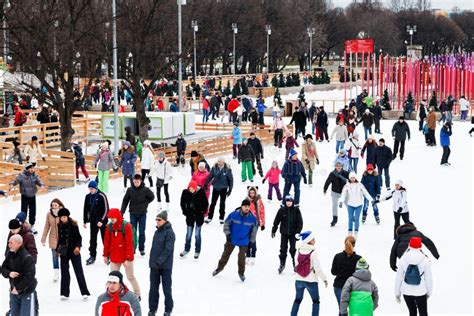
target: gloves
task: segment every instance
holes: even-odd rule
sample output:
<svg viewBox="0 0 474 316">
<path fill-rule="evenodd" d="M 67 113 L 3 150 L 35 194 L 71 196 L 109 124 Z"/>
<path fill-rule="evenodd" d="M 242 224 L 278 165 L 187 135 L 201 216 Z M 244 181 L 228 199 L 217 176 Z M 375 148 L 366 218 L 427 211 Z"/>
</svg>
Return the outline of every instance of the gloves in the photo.
<svg viewBox="0 0 474 316">
<path fill-rule="evenodd" d="M 226 236 L 226 241 L 227 243 L 231 243 L 231 235 L 229 234 L 227 235 Z"/>
<path fill-rule="evenodd" d="M 232 190 L 228 190 L 227 194 L 226 195 L 228 198 L 231 194 Z"/>
<path fill-rule="evenodd" d="M 265 178 L 263 179 L 262 180 L 262 184 L 264 184 L 266 180 Z"/>
<path fill-rule="evenodd" d="M 401 213 L 403 210 L 402 206 L 401 208 L 400 206 L 397 211 L 397 213 Z"/>
<path fill-rule="evenodd" d="M 400 296 L 396 296 L 395 298 L 397 303 L 399 303 L 400 305 L 401 301 L 401 297 Z"/>
<path fill-rule="evenodd" d="M 261 226 L 261 231 L 264 231 L 265 230 L 265 226 L 263 226 L 265 225 Z"/>
<path fill-rule="evenodd" d="M 339 202 L 339 208 L 342 208 L 343 203 L 341 202 Z"/>
<path fill-rule="evenodd" d="M 272 232 L 271 234 L 271 238 L 274 238 L 275 236 L 275 232 Z"/>
<path fill-rule="evenodd" d="M 317 165 L 319 165 L 319 159 L 317 157 L 316 160 Z"/>
<path fill-rule="evenodd" d="M 397 272 L 397 266 L 391 266 L 391 269 L 395 272 Z"/>
<path fill-rule="evenodd" d="M 303 179 L 304 184 L 307 184 L 307 179 L 305 176 Z"/>
</svg>

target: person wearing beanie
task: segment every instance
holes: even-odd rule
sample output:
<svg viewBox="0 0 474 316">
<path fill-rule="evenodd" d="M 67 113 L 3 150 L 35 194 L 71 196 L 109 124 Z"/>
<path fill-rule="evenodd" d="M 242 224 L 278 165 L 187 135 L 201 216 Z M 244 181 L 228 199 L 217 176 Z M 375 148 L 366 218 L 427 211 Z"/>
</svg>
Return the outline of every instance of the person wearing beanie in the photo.
<svg viewBox="0 0 474 316">
<path fill-rule="evenodd" d="M 61 275 L 61 281 L 60 292 L 61 300 L 68 300 L 70 293 L 70 282 L 69 261 L 72 264 L 77 280 L 83 300 L 87 300 L 90 295 L 87 286 L 83 271 L 81 260 L 80 250 L 82 246 L 82 238 L 79 229 L 78 224 L 74 219 L 70 218 L 70 214 L 69 210 L 65 208 L 61 208 L 58 212 L 59 221 L 58 226 L 58 237 L 56 251 L 60 259 Z"/>
<path fill-rule="evenodd" d="M 379 178 L 379 184 L 381 188 L 383 185 L 382 173 L 384 174 L 384 178 L 385 186 L 390 191 L 390 179 L 389 168 L 393 157 L 391 149 L 385 145 L 385 140 L 380 137 L 378 145 L 375 149 L 374 156 L 374 163 L 377 167 L 378 174 Z"/>
<path fill-rule="evenodd" d="M 187 143 L 185 139 L 184 138 L 182 133 L 179 133 L 175 143 L 170 145 L 173 147 L 176 147 L 177 153 L 176 152 L 176 157 L 175 166 L 178 166 L 180 163 L 183 168 L 185 165 L 185 153 L 187 145 Z"/>
<path fill-rule="evenodd" d="M 374 117 L 373 113 L 371 113 L 369 109 L 366 109 L 362 115 L 358 123 L 358 124 L 362 122 L 364 129 L 365 136 L 365 140 L 367 140 L 369 135 L 373 134 L 372 133 L 372 126 L 374 123 Z"/>
<path fill-rule="evenodd" d="M 115 165 L 114 159 L 112 151 L 109 148 L 109 144 L 105 141 L 101 146 L 101 147 L 97 154 L 94 162 L 94 166 L 98 171 L 98 187 L 101 192 L 108 193 L 109 183 L 109 177 L 110 169 L 119 167 Z"/>
<path fill-rule="evenodd" d="M 345 141 L 347 141 L 349 136 L 348 133 L 346 126 L 344 124 L 344 120 L 342 120 L 344 119 L 338 120 L 337 125 L 334 129 L 331 135 L 330 139 L 332 140 L 335 134 L 336 138 L 336 154 L 338 154 L 340 150 L 344 148 Z"/>
<path fill-rule="evenodd" d="M 106 286 L 107 286 L 106 292 L 100 295 L 97 300 L 95 308 L 95 316 L 102 316 L 113 315 L 120 311 L 121 315 L 135 315 L 142 316 L 141 307 L 138 298 L 134 293 L 130 292 L 123 282 L 123 274 L 119 271 L 113 271 L 108 274 Z"/>
<path fill-rule="evenodd" d="M 18 217 L 22 217 L 24 213 L 20 212 L 15 219 L 10 220 L 8 224 L 9 232 L 7 240 L 12 236 L 16 234 L 20 235 L 23 240 L 23 246 L 27 251 L 33 258 L 36 265 L 37 260 L 38 252 L 36 245 L 35 239 L 31 230 L 31 226 L 26 222 L 19 220 Z M 6 255 L 8 252 L 8 246 L 7 249 Z"/>
<path fill-rule="evenodd" d="M 90 177 L 86 167 L 84 155 L 82 151 L 82 147 L 77 143 L 73 143 L 73 144 L 72 148 L 75 155 L 75 162 L 76 176 L 76 180 L 79 180 L 79 170 L 80 168 L 82 172 L 86 179 L 85 180 L 87 183 L 90 179 Z"/>
<path fill-rule="evenodd" d="M 395 284 L 395 293 L 396 301 L 400 304 L 402 294 L 408 309 L 410 315 L 428 315 L 427 300 L 432 294 L 433 290 L 433 282 L 431 268 L 431 264 L 427 256 L 422 251 L 422 238 L 418 237 L 411 237 L 409 244 L 409 248 L 399 260 Z"/>
<path fill-rule="evenodd" d="M 370 164 L 375 165 L 375 151 L 378 145 L 378 144 L 373 135 L 369 135 L 369 136 L 362 148 L 361 153 L 361 158 L 364 159 L 364 155 L 366 154 L 366 165 Z"/>
<path fill-rule="evenodd" d="M 357 131 L 353 131 L 355 132 L 349 137 L 348 142 L 345 143 L 344 148 L 346 151 L 351 166 L 351 170 L 357 173 L 357 168 L 358 162 L 360 155 L 361 145 L 358 139 L 359 139 L 359 135 Z"/>
<path fill-rule="evenodd" d="M 374 201 L 379 198 L 381 193 L 378 174 L 376 170 L 374 170 L 374 166 L 372 164 L 368 164 L 366 170 L 363 174 L 361 181 L 367 191 L 373 199 Z M 367 217 L 367 213 L 369 205 L 369 201 L 364 197 L 364 202 L 362 214 L 362 223 L 365 223 Z M 372 203 L 373 210 L 375 219 L 377 224 L 380 224 L 379 211 L 376 203 Z"/>
<path fill-rule="evenodd" d="M 444 124 L 440 131 L 440 144 L 443 149 L 443 152 L 441 161 L 440 165 L 443 166 L 449 166 L 451 165 L 448 161 L 451 152 L 450 147 L 450 138 L 452 135 L 452 125 L 451 121 L 445 123 Z"/>
<path fill-rule="evenodd" d="M 206 190 L 204 187 L 207 179 L 209 175 L 209 171 L 206 169 L 206 165 L 204 162 L 200 162 L 197 169 L 193 174 L 191 180 L 195 181 L 198 187 L 200 187 L 205 193 L 207 201 L 208 199 L 209 201 L 210 193 L 210 186 L 207 186 Z M 208 214 L 208 209 L 207 209 L 204 215 L 206 217 Z"/>
<path fill-rule="evenodd" d="M 225 221 L 224 228 L 224 233 L 226 237 L 226 241 L 221 258 L 218 263 L 217 269 L 211 274 L 215 276 L 223 270 L 227 263 L 235 247 L 239 247 L 238 260 L 238 275 L 243 283 L 245 280 L 245 258 L 248 247 L 250 243 L 255 243 L 258 226 L 257 220 L 250 210 L 250 202 L 248 199 L 244 199 L 241 204 L 241 206 L 228 215 Z"/>
<path fill-rule="evenodd" d="M 106 225 L 106 230 L 104 236 L 103 259 L 105 264 L 110 264 L 111 271 L 119 271 L 123 264 L 128 281 L 130 282 L 135 293 L 140 298 L 140 287 L 134 275 L 134 255 L 136 243 L 134 240 L 132 225 L 123 219 L 120 209 L 112 208 L 108 211 L 107 216 L 111 221 Z"/>
<path fill-rule="evenodd" d="M 251 132 L 248 140 L 248 144 L 250 145 L 253 150 L 255 156 L 255 160 L 260 177 L 264 178 L 263 177 L 263 171 L 262 167 L 261 160 L 264 159 L 264 153 L 262 145 L 260 139 L 256 136 L 254 132 Z"/>
<path fill-rule="evenodd" d="M 258 192 L 258 187 L 254 186 L 247 187 L 247 198 L 250 203 L 250 210 L 252 214 L 256 217 L 258 226 L 262 231 L 265 230 L 265 207 L 260 195 Z M 248 249 L 246 255 L 248 263 L 252 265 L 255 264 L 256 251 L 257 251 L 256 241 L 249 244 Z"/>
<path fill-rule="evenodd" d="M 170 222 L 168 222 L 168 215 L 167 211 L 161 211 L 156 218 L 156 228 L 153 238 L 149 261 L 150 272 L 149 311 L 148 315 L 155 315 L 158 309 L 159 295 L 159 285 L 162 284 L 162 288 L 165 299 L 164 298 L 165 311 L 164 315 L 171 315 L 174 305 L 172 295 L 172 275 L 174 251 L 174 246 L 176 238 Z"/>
<path fill-rule="evenodd" d="M 286 150 L 285 159 L 289 159 L 292 152 L 297 152 L 293 149 L 296 147 L 299 147 L 299 145 L 297 141 L 290 130 L 286 132 L 285 147 Z"/>
<path fill-rule="evenodd" d="M 303 178 L 304 184 L 307 184 L 307 180 L 306 173 L 304 167 L 302 163 L 298 158 L 296 151 L 292 149 L 287 160 L 285 162 L 282 169 L 282 176 L 285 181 L 283 196 L 289 195 L 291 187 L 294 186 L 294 198 L 295 206 L 299 206 L 300 198 L 300 186 L 301 178 Z"/>
<path fill-rule="evenodd" d="M 209 186 L 211 183 L 213 187 L 211 201 L 209 209 L 208 217 L 206 218 L 205 223 L 208 224 L 213 220 L 214 212 L 218 199 L 220 200 L 219 209 L 219 215 L 220 225 L 224 224 L 225 212 L 225 204 L 226 198 L 230 196 L 232 192 L 233 186 L 233 176 L 231 167 L 225 162 L 224 158 L 220 157 L 212 168 L 204 185 L 204 190 L 208 190 Z"/>
<path fill-rule="evenodd" d="M 141 159 L 141 175 L 143 183 L 148 178 L 150 188 L 151 187 L 153 187 L 153 179 L 150 175 L 151 170 L 153 166 L 155 159 L 152 147 L 151 148 L 151 143 L 148 139 L 143 142 L 143 147 Z"/>
<path fill-rule="evenodd" d="M 186 256 L 189 252 L 191 248 L 191 241 L 194 230 L 195 232 L 195 249 L 194 258 L 198 260 L 201 249 L 201 228 L 204 222 L 204 216 L 207 211 L 209 203 L 205 191 L 193 180 L 191 180 L 187 188 L 182 191 L 180 204 L 186 222 L 187 230 L 185 241 L 184 251 L 180 253 L 180 257 Z"/>
<path fill-rule="evenodd" d="M 296 255 L 296 261 L 295 272 L 296 280 L 295 279 L 296 296 L 291 311 L 291 316 L 295 316 L 298 315 L 299 308 L 302 301 L 305 289 L 307 290 L 311 297 L 312 301 L 312 311 L 311 315 L 319 315 L 319 310 L 320 306 L 319 299 L 319 295 L 318 280 L 322 280 L 327 288 L 328 284 L 328 281 L 326 276 L 322 269 L 319 258 L 319 256 L 316 251 L 315 245 L 315 241 L 313 233 L 309 231 L 298 234 L 296 235 L 301 241 L 300 247 L 298 249 Z"/>
<path fill-rule="evenodd" d="M 349 172 L 343 170 L 343 164 L 340 162 L 336 162 L 335 168 L 328 176 L 325 182 L 323 191 L 325 195 L 330 185 L 331 185 L 331 189 L 332 209 L 333 219 L 331 223 L 330 222 L 331 228 L 335 226 L 338 220 L 338 202 L 342 192 L 344 186 L 348 180 L 349 176 Z"/>
<path fill-rule="evenodd" d="M 232 130 L 232 137 L 231 135 L 232 141 L 233 159 L 237 159 L 238 155 L 238 152 L 242 143 L 242 133 L 240 128 L 238 124 L 234 124 L 234 126 Z"/>
<path fill-rule="evenodd" d="M 34 169 L 34 163 L 27 163 L 25 166 L 23 171 L 12 180 L 9 184 L 9 192 L 13 190 L 14 186 L 19 185 L 19 189 L 21 194 L 21 212 L 28 214 L 29 211 L 29 224 L 31 224 L 31 230 L 33 234 L 38 234 L 34 226 L 36 219 L 36 196 L 38 189 L 38 187 L 43 190 L 46 188 L 39 176 L 35 174 Z"/>
<path fill-rule="evenodd" d="M 317 151 L 315 142 L 314 142 L 311 134 L 305 135 L 305 140 L 302 146 L 302 160 L 304 167 L 308 172 L 308 178 L 309 186 L 312 187 L 313 182 L 312 177 L 313 179 L 313 171 L 317 163 L 319 166 L 319 159 Z"/>
<path fill-rule="evenodd" d="M 400 116 L 398 121 L 393 125 L 392 130 L 392 136 L 394 140 L 394 144 L 393 159 L 394 161 L 396 159 L 399 148 L 400 146 L 400 160 L 403 160 L 405 151 L 405 142 L 408 136 L 408 142 L 410 139 L 410 131 L 409 126 L 405 121 L 404 117 Z"/>
<path fill-rule="evenodd" d="M 193 150 L 191 153 L 191 158 L 189 162 L 189 163 L 191 170 L 191 177 L 198 168 L 199 163 L 204 162 L 205 164 L 205 169 L 206 167 L 207 171 L 210 171 L 210 167 L 206 160 L 205 160 L 203 155 L 198 153 L 198 152 Z"/>
<path fill-rule="evenodd" d="M 378 302 L 379 298 L 377 285 L 371 279 L 371 272 L 368 270 L 369 266 L 364 258 L 360 258 L 357 262 L 356 267 L 356 271 L 348 278 L 343 287 L 340 300 L 340 315 L 360 316 L 358 315 L 371 316 L 374 314 L 374 310 L 378 307 Z"/>
<path fill-rule="evenodd" d="M 38 143 L 38 138 L 34 135 L 31 140 L 31 141 L 28 142 L 24 148 L 23 152 L 26 157 L 26 161 L 30 163 L 34 166 L 36 166 L 39 157 L 40 158 L 44 161 L 45 161 L 45 156 L 42 151 L 41 148 Z"/>
<path fill-rule="evenodd" d="M 127 189 L 122 201 L 121 209 L 122 217 L 129 206 L 130 218 L 130 222 L 135 231 L 138 233 L 138 248 L 141 256 L 145 256 L 145 237 L 147 210 L 150 203 L 154 200 L 155 196 L 151 189 L 145 186 L 140 174 L 135 174 L 133 178 L 133 182 L 131 187 Z"/>
<path fill-rule="evenodd" d="M 45 224 L 41 240 L 42 246 L 46 246 L 46 239 L 49 235 L 48 242 L 49 240 L 49 247 L 52 252 L 53 264 L 54 274 L 53 278 L 53 282 L 57 282 L 59 278 L 59 260 L 58 255 L 56 250 L 58 241 L 58 228 L 59 218 L 58 213 L 60 209 L 65 208 L 64 204 L 60 200 L 56 198 L 51 201 L 50 205 L 50 209 L 46 216 Z"/>
<path fill-rule="evenodd" d="M 280 232 L 281 236 L 280 241 L 280 253 L 279 257 L 280 261 L 280 265 L 277 271 L 281 274 L 285 268 L 288 249 L 288 244 L 290 245 L 289 252 L 292 259 L 293 267 L 295 266 L 296 242 L 296 234 L 300 233 L 303 227 L 303 221 L 299 207 L 295 207 L 295 201 L 291 195 L 286 195 L 285 199 L 277 213 L 273 222 L 271 237 L 274 238 L 280 225 Z"/>
<path fill-rule="evenodd" d="M 165 154 L 162 150 L 158 154 L 158 158 L 159 159 L 155 160 L 152 173 L 156 175 L 156 184 L 157 192 L 158 210 L 164 209 L 165 210 L 169 210 L 170 197 L 169 196 L 169 184 L 173 177 L 173 170 L 171 165 L 167 159 Z M 161 200 L 161 191 L 162 187 L 164 190 L 165 199 L 166 203 L 162 209 Z"/>
<path fill-rule="evenodd" d="M 135 164 L 138 157 L 136 153 L 135 154 L 135 149 L 133 145 L 131 145 L 129 141 L 124 141 L 122 147 L 120 151 L 120 155 L 119 159 L 120 163 L 120 167 L 122 171 L 123 178 L 124 192 L 127 188 L 127 183 L 129 179 L 131 186 L 132 184 L 135 173 Z"/>
<path fill-rule="evenodd" d="M 356 239 L 352 236 L 347 236 L 344 241 L 344 250 L 334 256 L 332 265 L 331 272 L 335 277 L 333 285 L 334 289 L 334 293 L 336 297 L 339 308 L 340 310 L 340 302 L 342 290 L 347 279 L 353 275 L 356 270 L 356 266 L 361 256 L 355 253 L 354 248 L 356 244 Z"/>
<path fill-rule="evenodd" d="M 290 125 L 294 123 L 295 139 L 299 136 L 300 133 L 303 138 L 306 135 L 305 131 L 307 120 L 305 111 L 302 109 L 295 108 L 295 110 L 293 113 L 292 118 L 289 124 Z"/>
<path fill-rule="evenodd" d="M 89 193 L 85 196 L 83 210 L 83 227 L 87 229 L 87 224 L 90 223 L 90 229 L 89 252 L 90 256 L 86 261 L 86 265 L 92 264 L 96 261 L 97 251 L 97 236 L 100 231 L 102 243 L 104 243 L 104 238 L 107 221 L 108 221 L 107 214 L 109 207 L 108 199 L 105 193 L 101 192 L 98 188 L 98 185 L 96 181 L 92 180 L 88 184 Z"/>
<path fill-rule="evenodd" d="M 351 162 L 349 158 L 345 149 L 340 149 L 338 154 L 334 162 L 334 166 L 338 165 L 336 164 L 340 164 L 342 165 L 342 169 L 348 173 L 351 171 L 352 171 L 352 167 Z"/>
<path fill-rule="evenodd" d="M 252 183 L 253 181 L 254 174 L 253 169 L 253 165 L 255 161 L 255 154 L 252 148 L 248 143 L 248 138 L 242 138 L 242 143 L 239 149 L 238 154 L 238 163 L 242 166 L 241 174 L 242 182 L 246 182 L 248 178 Z"/>
<path fill-rule="evenodd" d="M 418 110 L 417 115 L 417 119 L 419 123 L 419 131 L 422 131 L 423 129 L 423 123 L 427 116 L 427 107 L 426 109 L 427 104 L 425 99 L 424 99 L 420 101 Z"/>
</svg>

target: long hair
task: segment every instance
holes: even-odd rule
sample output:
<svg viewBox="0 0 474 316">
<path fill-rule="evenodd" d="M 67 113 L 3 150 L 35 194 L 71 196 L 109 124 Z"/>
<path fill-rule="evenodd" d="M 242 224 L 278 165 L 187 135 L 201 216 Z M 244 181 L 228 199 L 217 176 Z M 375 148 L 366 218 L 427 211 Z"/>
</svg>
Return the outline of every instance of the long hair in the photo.
<svg viewBox="0 0 474 316">
<path fill-rule="evenodd" d="M 55 198 L 51 201 L 50 206 L 50 210 L 52 210 L 52 205 L 53 203 L 57 203 L 59 205 L 59 209 L 64 208 L 65 208 L 64 204 L 57 198 Z"/>
<path fill-rule="evenodd" d="M 348 255 L 352 255 L 354 253 L 354 249 L 356 241 L 354 237 L 350 235 L 346 237 L 344 242 L 345 246 L 345 251 Z"/>
</svg>

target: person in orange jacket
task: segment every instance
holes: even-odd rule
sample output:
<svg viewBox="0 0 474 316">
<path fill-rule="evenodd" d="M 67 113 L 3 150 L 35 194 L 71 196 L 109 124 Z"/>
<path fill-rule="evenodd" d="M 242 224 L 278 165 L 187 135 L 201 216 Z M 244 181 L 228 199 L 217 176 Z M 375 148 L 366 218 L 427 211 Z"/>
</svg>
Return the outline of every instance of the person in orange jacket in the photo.
<svg viewBox="0 0 474 316">
<path fill-rule="evenodd" d="M 248 189 L 248 195 L 247 197 L 250 202 L 250 210 L 252 214 L 256 217 L 258 227 L 263 231 L 265 228 L 265 208 L 261 197 L 258 193 L 258 187 L 250 186 Z M 253 265 L 255 262 L 256 253 L 257 249 L 256 245 L 256 241 L 249 243 L 248 249 L 246 255 L 248 263 Z"/>
</svg>

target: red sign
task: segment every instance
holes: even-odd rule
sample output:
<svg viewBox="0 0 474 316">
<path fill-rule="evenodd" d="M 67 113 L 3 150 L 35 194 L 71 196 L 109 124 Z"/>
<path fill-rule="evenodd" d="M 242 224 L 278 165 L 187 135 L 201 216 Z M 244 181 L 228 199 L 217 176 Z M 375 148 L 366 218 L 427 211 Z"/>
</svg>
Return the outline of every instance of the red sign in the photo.
<svg viewBox="0 0 474 316">
<path fill-rule="evenodd" d="M 374 40 L 372 39 L 354 39 L 352 40 L 346 40 L 345 43 L 345 49 L 346 53 L 373 53 L 374 51 Z"/>
</svg>

